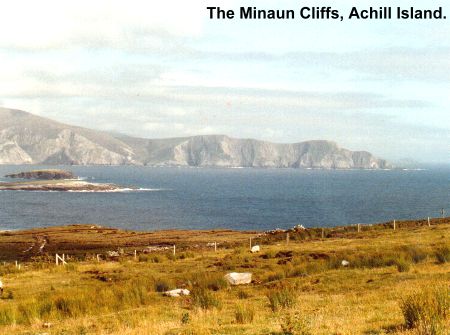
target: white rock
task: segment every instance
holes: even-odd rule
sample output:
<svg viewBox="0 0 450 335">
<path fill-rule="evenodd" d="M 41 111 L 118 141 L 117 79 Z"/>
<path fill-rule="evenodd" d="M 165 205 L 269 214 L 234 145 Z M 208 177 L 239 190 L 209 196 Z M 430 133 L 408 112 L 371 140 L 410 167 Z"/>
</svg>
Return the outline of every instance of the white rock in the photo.
<svg viewBox="0 0 450 335">
<path fill-rule="evenodd" d="M 107 251 L 107 255 L 110 257 L 119 257 L 119 252 L 117 251 Z"/>
<path fill-rule="evenodd" d="M 252 247 L 251 250 L 252 253 L 260 252 L 260 246 L 258 245 L 256 245 Z"/>
<path fill-rule="evenodd" d="M 346 260 L 342 260 L 341 264 L 343 265 L 341 266 L 347 267 L 350 263 L 350 262 Z"/>
<path fill-rule="evenodd" d="M 167 291 L 163 293 L 163 295 L 171 297 L 187 296 L 190 295 L 190 291 L 186 289 L 175 289 L 173 290 Z"/>
<path fill-rule="evenodd" d="M 247 284 L 251 283 L 252 279 L 252 273 L 240 273 L 232 272 L 234 273 L 229 273 L 224 276 L 228 283 L 232 285 L 238 285 Z"/>
</svg>

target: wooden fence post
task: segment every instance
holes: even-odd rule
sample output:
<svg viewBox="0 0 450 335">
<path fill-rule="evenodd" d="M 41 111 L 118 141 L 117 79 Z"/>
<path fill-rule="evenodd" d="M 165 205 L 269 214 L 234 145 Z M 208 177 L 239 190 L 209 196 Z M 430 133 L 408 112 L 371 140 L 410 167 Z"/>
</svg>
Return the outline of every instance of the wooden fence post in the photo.
<svg viewBox="0 0 450 335">
<path fill-rule="evenodd" d="M 360 231 L 361 233 L 361 226 L 358 222 L 357 227 L 358 234 Z"/>
<path fill-rule="evenodd" d="M 55 254 L 55 262 L 58 267 L 60 260 L 62 265 L 66 265 L 67 264 L 65 260 L 65 254 L 62 254 L 62 257 L 57 254 Z"/>
<path fill-rule="evenodd" d="M 288 246 L 290 239 L 289 233 L 288 232 L 286 235 L 286 243 Z"/>
<path fill-rule="evenodd" d="M 137 260 L 137 252 L 138 251 L 134 250 L 134 259 Z"/>
<path fill-rule="evenodd" d="M 322 230 L 321 235 L 322 239 L 324 239 L 325 233 L 324 234 L 325 231 L 323 227 Z"/>
<path fill-rule="evenodd" d="M 393 223 L 393 229 L 396 230 L 396 220 L 394 220 Z"/>
<path fill-rule="evenodd" d="M 250 247 L 250 251 L 252 247 L 252 238 L 250 237 L 249 243 Z"/>
<path fill-rule="evenodd" d="M 428 220 L 428 225 L 430 228 L 431 224 L 430 221 L 430 217 L 429 216 L 427 222 Z"/>
<path fill-rule="evenodd" d="M 177 246 L 173 245 L 173 254 L 175 257 L 176 253 L 176 247 Z"/>
<path fill-rule="evenodd" d="M 217 252 L 217 242 L 214 242 L 214 251 Z"/>
</svg>

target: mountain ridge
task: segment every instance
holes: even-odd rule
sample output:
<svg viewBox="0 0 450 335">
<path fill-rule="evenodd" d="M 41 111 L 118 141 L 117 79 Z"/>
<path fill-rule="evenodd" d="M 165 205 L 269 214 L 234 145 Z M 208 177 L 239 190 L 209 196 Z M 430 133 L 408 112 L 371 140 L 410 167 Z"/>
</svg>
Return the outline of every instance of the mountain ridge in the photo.
<svg viewBox="0 0 450 335">
<path fill-rule="evenodd" d="M 161 139 L 141 138 L 120 134 L 116 134 L 65 124 L 19 110 L 0 108 L 0 164 L 36 164 L 59 165 L 135 165 L 213 167 L 307 168 L 344 169 L 382 169 L 392 167 L 385 160 L 377 158 L 367 151 L 351 151 L 340 147 L 335 141 L 315 140 L 293 143 L 276 143 L 248 138 L 244 139 L 234 138 L 224 135 L 201 135 Z"/>
</svg>

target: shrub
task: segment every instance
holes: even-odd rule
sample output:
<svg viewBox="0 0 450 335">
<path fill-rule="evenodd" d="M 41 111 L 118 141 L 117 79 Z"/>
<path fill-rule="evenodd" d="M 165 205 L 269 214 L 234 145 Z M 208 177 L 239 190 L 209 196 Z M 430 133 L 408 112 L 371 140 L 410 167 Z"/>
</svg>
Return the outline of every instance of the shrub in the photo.
<svg viewBox="0 0 450 335">
<path fill-rule="evenodd" d="M 309 323 L 307 321 L 299 312 L 289 312 L 291 313 L 286 313 L 282 316 L 280 320 L 280 324 L 282 331 L 282 335 L 312 335 Z"/>
<path fill-rule="evenodd" d="M 186 312 L 182 314 L 181 322 L 182 324 L 186 324 L 189 323 L 190 317 L 189 313 L 187 312 Z"/>
<path fill-rule="evenodd" d="M 240 304 L 236 306 L 235 315 L 235 317 L 236 323 L 241 324 L 249 323 L 253 322 L 254 317 L 255 313 L 254 309 L 250 306 L 245 306 Z"/>
<path fill-rule="evenodd" d="M 297 266 L 290 270 L 288 274 L 286 275 L 289 277 L 306 277 L 308 274 L 306 268 L 303 266 Z"/>
<path fill-rule="evenodd" d="M 401 309 L 405 320 L 406 328 L 415 328 L 422 334 L 435 335 L 444 334 L 443 331 L 445 323 L 449 316 L 450 300 L 450 289 L 446 287 L 439 287 L 437 288 L 418 292 L 409 296 L 401 302 Z"/>
<path fill-rule="evenodd" d="M 4 299 L 6 299 L 10 300 L 14 299 L 14 295 L 12 291 L 7 291 L 4 297 Z"/>
<path fill-rule="evenodd" d="M 15 314 L 13 309 L 9 306 L 4 306 L 4 307 L 0 309 L 0 326 L 2 326 L 11 325 L 15 323 Z"/>
<path fill-rule="evenodd" d="M 271 290 L 266 294 L 269 300 L 269 304 L 273 312 L 275 312 L 283 308 L 288 308 L 294 306 L 296 302 L 296 296 L 294 290 L 290 288 L 285 287 L 280 289 Z"/>
<path fill-rule="evenodd" d="M 155 291 L 158 292 L 164 292 L 169 290 L 169 283 L 164 280 L 160 279 L 155 282 Z"/>
<path fill-rule="evenodd" d="M 211 289 L 209 290 L 217 291 L 228 287 L 228 283 L 225 279 L 223 275 L 219 273 L 207 272 L 202 272 L 204 273 L 199 273 L 195 275 L 192 279 L 192 281 L 195 287 L 204 288 Z"/>
<path fill-rule="evenodd" d="M 397 268 L 398 272 L 408 272 L 410 269 L 410 265 L 408 261 L 404 259 L 401 258 L 397 260 L 396 259 L 395 264 Z"/>
<path fill-rule="evenodd" d="M 404 246 L 402 249 L 403 253 L 407 254 L 406 255 L 412 262 L 417 263 L 424 261 L 427 257 L 427 253 L 425 251 L 418 247 L 410 245 L 411 246 Z"/>
<path fill-rule="evenodd" d="M 219 299 L 211 292 L 204 288 L 197 288 L 193 290 L 192 295 L 192 302 L 194 306 L 204 309 L 219 308 L 221 304 L 220 303 Z"/>
<path fill-rule="evenodd" d="M 138 261 L 141 262 L 148 262 L 149 260 L 149 256 L 147 255 L 139 255 L 138 257 Z"/>
<path fill-rule="evenodd" d="M 250 294 L 245 291 L 241 290 L 240 289 L 237 293 L 238 298 L 241 299 L 246 299 L 250 297 Z"/>
<path fill-rule="evenodd" d="M 270 282 L 284 279 L 285 278 L 285 274 L 284 271 L 278 270 L 280 271 L 273 272 L 268 274 L 264 281 L 265 282 Z"/>
<path fill-rule="evenodd" d="M 182 253 L 177 255 L 177 258 L 183 260 L 189 258 L 193 258 L 195 257 L 194 253 L 190 252 L 184 252 Z"/>
<path fill-rule="evenodd" d="M 450 262 L 450 249 L 447 245 L 436 250 L 435 254 L 437 262 L 440 264 L 444 264 L 445 263 Z"/>
<path fill-rule="evenodd" d="M 271 259 L 275 257 L 275 252 L 273 250 L 269 250 L 264 253 L 266 254 L 261 255 L 261 258 L 266 259 Z"/>
</svg>

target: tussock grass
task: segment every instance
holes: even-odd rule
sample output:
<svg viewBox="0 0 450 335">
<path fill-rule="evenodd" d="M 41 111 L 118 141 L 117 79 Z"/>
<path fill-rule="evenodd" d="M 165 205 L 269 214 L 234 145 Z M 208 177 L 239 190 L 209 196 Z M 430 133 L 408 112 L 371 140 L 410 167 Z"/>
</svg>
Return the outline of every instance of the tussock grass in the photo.
<svg viewBox="0 0 450 335">
<path fill-rule="evenodd" d="M 290 287 L 281 287 L 283 288 L 272 289 L 268 291 L 266 295 L 269 301 L 269 304 L 272 311 L 275 312 L 279 311 L 280 309 L 291 308 L 296 304 L 297 300 L 297 295 L 294 289 Z"/>
<path fill-rule="evenodd" d="M 221 303 L 217 295 L 208 290 L 204 288 L 199 287 L 192 290 L 192 305 L 199 308 L 204 309 L 219 308 L 221 307 Z"/>
<path fill-rule="evenodd" d="M 298 311 L 294 311 L 290 310 L 283 314 L 280 318 L 280 324 L 282 331 L 281 335 L 313 335 L 310 325 L 308 321 L 305 316 L 301 314 L 302 313 Z"/>
<path fill-rule="evenodd" d="M 252 323 L 254 319 L 255 313 L 253 306 L 249 305 L 238 304 L 236 307 L 235 312 L 235 319 L 236 323 L 241 324 L 243 324 Z"/>
<path fill-rule="evenodd" d="M 436 259 L 439 264 L 443 264 L 449 262 L 450 262 L 450 247 L 448 246 L 442 246 L 435 251 L 435 255 Z"/>
<path fill-rule="evenodd" d="M 446 335 L 446 323 L 450 316 L 450 289 L 444 286 L 439 288 L 421 290 L 409 296 L 402 301 L 401 307 L 405 322 L 407 328 L 415 328 L 419 334 L 428 335 Z"/>
<path fill-rule="evenodd" d="M 191 276 L 190 280 L 192 287 L 212 290 L 213 291 L 218 291 L 227 288 L 228 284 L 224 277 L 223 273 L 207 272 L 199 272 Z"/>
</svg>

